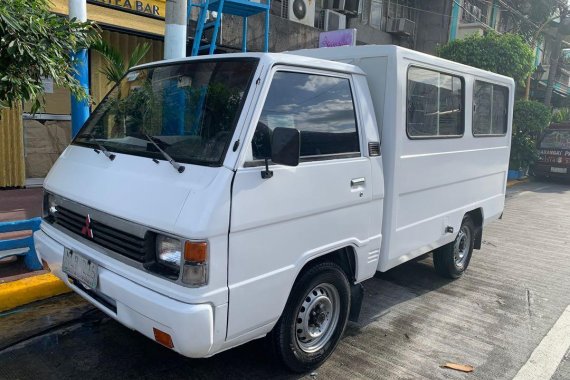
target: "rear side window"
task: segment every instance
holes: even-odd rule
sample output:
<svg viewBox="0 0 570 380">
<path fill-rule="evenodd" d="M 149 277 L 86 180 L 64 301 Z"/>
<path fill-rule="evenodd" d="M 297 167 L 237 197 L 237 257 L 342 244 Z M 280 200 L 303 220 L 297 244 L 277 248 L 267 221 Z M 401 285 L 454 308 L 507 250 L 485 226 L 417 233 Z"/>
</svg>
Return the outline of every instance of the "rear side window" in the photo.
<svg viewBox="0 0 570 380">
<path fill-rule="evenodd" d="M 430 138 L 461 137 L 464 132 L 464 113 L 463 109 L 464 87 L 462 78 L 448 74 L 416 67 L 411 67 L 408 72 L 407 91 L 407 133 L 410 138 Z"/>
<path fill-rule="evenodd" d="M 306 158 L 331 155 L 348 154 L 358 154 L 360 150 L 356 122 L 354 106 L 349 79 L 313 74 L 280 71 L 275 73 L 252 142 L 253 159 L 263 159 L 270 154 L 270 146 L 272 131 L 277 127 L 297 128 L 300 132 L 301 138 L 301 157 Z"/>
<path fill-rule="evenodd" d="M 508 103 L 509 91 L 507 87 L 501 86 L 480 81 L 476 81 L 474 86 L 473 107 L 473 135 L 477 137 L 488 136 L 498 136 L 506 134 L 508 126 Z"/>
</svg>

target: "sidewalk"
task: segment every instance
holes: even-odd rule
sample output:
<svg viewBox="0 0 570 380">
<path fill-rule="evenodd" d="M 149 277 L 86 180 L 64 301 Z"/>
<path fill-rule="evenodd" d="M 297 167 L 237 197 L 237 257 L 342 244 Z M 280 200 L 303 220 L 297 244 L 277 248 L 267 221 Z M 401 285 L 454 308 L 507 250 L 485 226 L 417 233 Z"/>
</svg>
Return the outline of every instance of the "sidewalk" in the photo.
<svg viewBox="0 0 570 380">
<path fill-rule="evenodd" d="M 42 200 L 43 192 L 42 188 L 34 188 L 30 189 L 0 190 L 0 222 L 12 221 L 28 219 L 41 216 L 42 210 Z M 24 265 L 23 260 L 20 259 L 9 263 L 0 264 L 0 282 L 8 281 L 15 276 L 20 276 L 29 273 Z M 0 234 L 0 239 L 8 239 L 28 236 L 29 232 L 15 232 Z"/>
<path fill-rule="evenodd" d="M 32 188 L 30 189 L 0 190 L 0 222 L 27 219 L 41 216 L 42 208 L 42 202 L 43 188 Z"/>
<path fill-rule="evenodd" d="M 24 264 L 23 258 L 11 259 L 7 262 L 0 264 L 0 312 L 14 308 L 35 301 L 47 298 L 70 291 L 65 284 L 45 270 L 30 272 Z M 41 216 L 42 210 L 43 188 L 31 188 L 29 189 L 0 190 L 0 222 L 23 220 Z M 9 239 L 27 236 L 31 233 L 26 231 L 0 234 L 0 239 Z"/>
</svg>

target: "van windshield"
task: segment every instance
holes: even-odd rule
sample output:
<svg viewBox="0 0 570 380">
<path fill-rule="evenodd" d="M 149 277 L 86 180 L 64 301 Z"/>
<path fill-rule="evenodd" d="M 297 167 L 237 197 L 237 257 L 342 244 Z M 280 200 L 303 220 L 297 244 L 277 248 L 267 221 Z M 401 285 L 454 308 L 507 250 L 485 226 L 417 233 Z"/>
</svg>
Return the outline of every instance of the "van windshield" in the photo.
<svg viewBox="0 0 570 380">
<path fill-rule="evenodd" d="M 163 160 L 163 156 L 147 136 L 177 162 L 216 166 L 221 165 L 232 135 L 258 62 L 255 58 L 212 59 L 157 66 L 131 71 L 112 90 L 95 110 L 75 139 L 72 144 L 99 149 L 103 147 L 111 151 Z"/>
<path fill-rule="evenodd" d="M 561 149 L 570 150 L 570 130 L 547 130 L 541 142 L 540 147 L 542 149 Z"/>
</svg>

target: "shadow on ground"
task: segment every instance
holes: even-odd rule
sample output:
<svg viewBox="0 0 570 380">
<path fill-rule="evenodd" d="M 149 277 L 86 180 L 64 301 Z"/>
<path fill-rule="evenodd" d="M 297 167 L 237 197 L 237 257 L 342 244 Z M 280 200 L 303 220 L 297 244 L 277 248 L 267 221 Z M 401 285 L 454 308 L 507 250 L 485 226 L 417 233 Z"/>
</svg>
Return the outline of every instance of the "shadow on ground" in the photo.
<svg viewBox="0 0 570 380">
<path fill-rule="evenodd" d="M 289 373 L 274 359 L 265 340 L 257 340 L 206 359 L 188 359 L 159 345 L 143 336 L 124 327 L 83 301 L 76 295 L 71 294 L 23 308 L 10 313 L 0 314 L 0 374 L 10 374 L 10 378 L 64 378 L 174 378 L 191 377 L 196 379 L 205 378 L 262 378 L 295 379 L 303 376 Z M 394 306 L 446 285 L 449 281 L 440 278 L 434 273 L 430 258 L 410 262 L 383 274 L 379 274 L 364 283 L 366 291 L 360 322 L 349 324 L 345 337 L 359 335 L 366 326 L 387 314 Z M 28 363 L 24 368 L 20 363 Z"/>
</svg>

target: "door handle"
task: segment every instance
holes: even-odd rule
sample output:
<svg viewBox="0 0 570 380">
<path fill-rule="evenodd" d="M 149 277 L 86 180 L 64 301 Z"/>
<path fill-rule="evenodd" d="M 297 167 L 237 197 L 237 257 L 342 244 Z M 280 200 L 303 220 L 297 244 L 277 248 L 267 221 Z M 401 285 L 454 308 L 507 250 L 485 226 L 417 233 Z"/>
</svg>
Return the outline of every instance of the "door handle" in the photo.
<svg viewBox="0 0 570 380">
<path fill-rule="evenodd" d="M 364 185 L 366 180 L 364 179 L 366 178 L 362 177 L 360 178 L 356 178 L 351 180 L 351 187 L 355 187 L 357 186 Z"/>
</svg>

